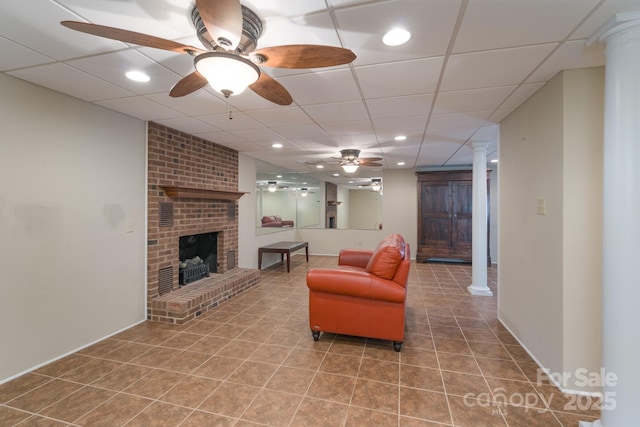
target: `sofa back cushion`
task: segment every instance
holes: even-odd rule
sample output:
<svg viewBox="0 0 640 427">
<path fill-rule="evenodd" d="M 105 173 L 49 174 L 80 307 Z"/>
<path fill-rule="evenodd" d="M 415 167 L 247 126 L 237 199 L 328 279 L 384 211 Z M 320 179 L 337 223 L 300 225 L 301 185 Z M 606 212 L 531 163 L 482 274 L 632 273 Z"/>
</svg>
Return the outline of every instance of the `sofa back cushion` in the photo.
<svg viewBox="0 0 640 427">
<path fill-rule="evenodd" d="M 391 234 L 379 243 L 371 257 L 366 267 L 366 271 L 379 277 L 389 280 L 393 279 L 398 267 L 405 256 L 405 242 L 401 235 L 397 234 Z"/>
</svg>

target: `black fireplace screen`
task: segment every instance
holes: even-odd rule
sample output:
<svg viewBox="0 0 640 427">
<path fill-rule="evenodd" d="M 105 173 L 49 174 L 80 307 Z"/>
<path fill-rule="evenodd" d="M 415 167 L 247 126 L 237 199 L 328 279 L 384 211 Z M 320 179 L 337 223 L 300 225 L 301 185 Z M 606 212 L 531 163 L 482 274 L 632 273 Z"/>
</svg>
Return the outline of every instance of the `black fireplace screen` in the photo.
<svg viewBox="0 0 640 427">
<path fill-rule="evenodd" d="M 207 272 L 217 273 L 217 232 L 179 237 L 179 250 L 180 266 L 181 272 L 185 267 L 193 268 L 194 265 L 201 264 L 208 266 Z M 187 284 L 183 282 L 182 273 L 180 276 L 180 284 Z M 188 281 L 194 281 L 192 279 Z"/>
</svg>

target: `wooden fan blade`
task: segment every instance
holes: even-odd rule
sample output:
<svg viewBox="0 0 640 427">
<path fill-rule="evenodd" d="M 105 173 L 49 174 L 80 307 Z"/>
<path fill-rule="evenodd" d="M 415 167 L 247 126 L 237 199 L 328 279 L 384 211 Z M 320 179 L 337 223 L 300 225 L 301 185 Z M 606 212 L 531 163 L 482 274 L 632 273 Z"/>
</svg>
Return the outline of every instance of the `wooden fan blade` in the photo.
<svg viewBox="0 0 640 427">
<path fill-rule="evenodd" d="M 351 50 L 337 47 L 318 45 L 285 45 L 282 46 L 269 47 L 252 52 L 252 55 L 259 55 L 265 59 L 261 65 L 270 67 L 294 69 L 327 67 L 351 63 L 357 57 Z"/>
<path fill-rule="evenodd" d="M 165 39 L 145 34 L 140 33 L 117 28 L 76 21 L 62 21 L 61 25 L 76 31 L 133 44 L 182 53 L 190 54 L 207 52 L 204 50 Z"/>
<path fill-rule="evenodd" d="M 380 163 L 367 163 L 365 164 L 360 164 L 360 166 L 369 167 L 380 167 L 384 166 Z"/>
<path fill-rule="evenodd" d="M 197 90 L 202 88 L 208 84 L 208 81 L 200 74 L 196 70 L 194 72 L 184 77 L 173 86 L 168 94 L 172 97 L 179 97 L 187 95 L 196 91 Z"/>
<path fill-rule="evenodd" d="M 203 22 L 208 32 L 216 43 L 220 46 L 228 50 L 232 50 L 236 49 L 241 39 L 243 24 L 242 8 L 239 0 L 196 0 L 196 6 Z"/>
<path fill-rule="evenodd" d="M 249 86 L 255 93 L 271 102 L 281 105 L 290 105 L 293 100 L 288 91 L 279 83 L 267 74 L 262 71 L 259 78 L 256 82 Z"/>
<path fill-rule="evenodd" d="M 381 157 L 373 157 L 371 158 L 359 158 L 358 160 L 360 165 L 368 166 L 369 165 L 372 163 L 376 163 L 384 159 L 380 158 Z"/>
</svg>

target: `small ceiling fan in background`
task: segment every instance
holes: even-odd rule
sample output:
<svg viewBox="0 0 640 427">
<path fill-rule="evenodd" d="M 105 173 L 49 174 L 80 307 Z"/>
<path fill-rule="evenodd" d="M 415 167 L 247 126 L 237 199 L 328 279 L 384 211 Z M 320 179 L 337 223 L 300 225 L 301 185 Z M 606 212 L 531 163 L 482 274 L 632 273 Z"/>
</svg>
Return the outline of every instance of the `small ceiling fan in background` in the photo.
<svg viewBox="0 0 640 427">
<path fill-rule="evenodd" d="M 295 69 L 318 68 L 349 64 L 357 57 L 351 50 L 334 46 L 299 44 L 268 47 L 255 50 L 263 29 L 262 22 L 256 13 L 241 4 L 239 0 L 196 0 L 191 16 L 198 37 L 206 50 L 150 35 L 117 28 L 76 21 L 61 21 L 63 26 L 77 31 L 123 42 L 186 54 L 193 56 L 195 71 L 179 80 L 170 90 L 169 95 L 173 97 L 185 96 L 209 84 L 214 89 L 226 97 L 239 94 L 247 87 L 263 98 L 279 105 L 289 105 L 294 101 L 288 91 L 279 83 L 266 73 L 261 71 L 260 67 Z"/>
</svg>

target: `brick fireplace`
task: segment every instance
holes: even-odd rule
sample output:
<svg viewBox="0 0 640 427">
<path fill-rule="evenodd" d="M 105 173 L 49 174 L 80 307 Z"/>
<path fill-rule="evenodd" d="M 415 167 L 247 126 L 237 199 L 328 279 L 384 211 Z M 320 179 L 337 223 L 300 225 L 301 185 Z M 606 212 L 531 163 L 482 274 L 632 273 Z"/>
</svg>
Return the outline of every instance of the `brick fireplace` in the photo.
<svg viewBox="0 0 640 427">
<path fill-rule="evenodd" d="M 230 298 L 236 291 L 258 283 L 259 272 L 236 268 L 238 257 L 238 217 L 237 200 L 243 194 L 238 192 L 238 155 L 237 151 L 150 121 L 148 125 L 148 276 L 147 285 L 148 319 L 176 323 L 182 323 L 219 303 L 218 299 Z M 200 279 L 217 283 L 218 291 L 213 292 L 206 283 L 200 286 L 190 285 L 179 288 L 179 237 L 204 233 L 217 233 L 217 274 L 215 279 Z M 228 287 L 219 277 L 234 276 L 230 281 L 240 285 L 238 289 Z M 185 301 L 186 288 L 190 286 L 194 286 L 188 293 L 194 301 Z M 174 299 L 183 304 L 179 309 Z M 181 310 L 189 313 L 176 313 Z M 246 275 L 247 283 L 243 282 Z"/>
</svg>

